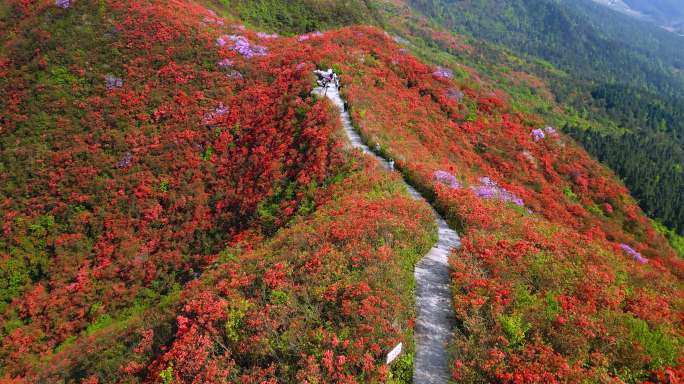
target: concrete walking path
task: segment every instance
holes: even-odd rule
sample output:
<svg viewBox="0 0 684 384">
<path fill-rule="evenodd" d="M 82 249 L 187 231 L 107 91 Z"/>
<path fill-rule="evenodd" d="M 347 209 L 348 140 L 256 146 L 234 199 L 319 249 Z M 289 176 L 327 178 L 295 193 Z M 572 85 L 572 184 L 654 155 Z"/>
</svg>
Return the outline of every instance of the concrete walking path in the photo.
<svg viewBox="0 0 684 384">
<path fill-rule="evenodd" d="M 451 340 L 454 330 L 454 322 L 453 303 L 450 287 L 447 258 L 451 249 L 460 247 L 460 239 L 456 232 L 449 228 L 445 220 L 432 208 L 439 231 L 439 241 L 416 265 L 414 274 L 416 286 L 415 290 L 417 315 L 414 332 L 416 349 L 414 360 L 413 383 L 418 384 L 447 384 L 450 380 L 451 372 L 446 344 Z M 315 88 L 313 93 L 324 94 L 341 109 L 340 118 L 352 144 L 378 160 L 389 170 L 389 162 L 383 158 L 374 154 L 363 142 L 351 123 L 348 113 L 343 111 L 343 102 L 335 86 L 329 86 L 327 92 L 321 87 Z M 411 196 L 417 200 L 424 199 L 414 188 L 405 183 Z"/>
</svg>

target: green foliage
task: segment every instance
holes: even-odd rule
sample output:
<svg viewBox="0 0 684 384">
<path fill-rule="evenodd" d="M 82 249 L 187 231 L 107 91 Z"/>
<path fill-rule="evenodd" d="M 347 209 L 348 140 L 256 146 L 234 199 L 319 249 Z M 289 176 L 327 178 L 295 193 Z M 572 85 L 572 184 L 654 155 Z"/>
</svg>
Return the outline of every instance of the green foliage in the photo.
<svg viewBox="0 0 684 384">
<path fill-rule="evenodd" d="M 103 306 L 104 305 L 100 302 L 98 302 L 93 304 L 89 312 L 89 314 L 91 317 L 96 315 L 98 312 Z"/>
<path fill-rule="evenodd" d="M 414 357 L 412 353 L 404 353 L 402 350 L 402 355 L 391 362 L 390 366 L 391 368 L 390 375 L 388 380 L 388 384 L 408 384 L 413 383 L 413 377 Z"/>
<path fill-rule="evenodd" d="M 57 67 L 51 70 L 52 77 L 50 83 L 57 85 L 69 85 L 78 84 L 80 80 L 75 76 L 71 72 L 69 69 L 62 67 Z"/>
<path fill-rule="evenodd" d="M 226 322 L 224 327 L 225 331 L 225 337 L 229 340 L 236 342 L 238 341 L 240 333 L 240 323 L 243 318 L 250 307 L 248 302 L 243 300 L 233 307 Z"/>
<path fill-rule="evenodd" d="M 271 304 L 276 305 L 287 305 L 290 300 L 289 295 L 285 292 L 281 290 L 272 290 L 269 294 L 269 300 Z"/>
<path fill-rule="evenodd" d="M 168 181 L 161 181 L 159 185 L 159 191 L 163 193 L 165 193 L 168 191 L 168 187 L 169 183 Z"/>
<path fill-rule="evenodd" d="M 174 379 L 173 370 L 173 362 L 169 362 L 169 366 L 164 370 L 162 370 L 159 374 L 160 379 L 161 379 L 164 384 L 172 384 Z"/>
<path fill-rule="evenodd" d="M 360 0 L 335 0 L 327 2 L 315 2 L 304 0 L 266 0 L 258 2 L 243 0 L 218 0 L 241 19 L 255 24 L 268 26 L 282 33 L 307 33 L 338 28 L 351 25 L 370 24 L 374 21 L 376 25 L 381 26 L 382 22 L 372 3 Z"/>
<path fill-rule="evenodd" d="M 663 334 L 660 330 L 654 329 L 649 329 L 648 325 L 644 320 L 636 318 L 630 318 L 629 325 L 629 331 L 630 339 L 634 341 L 645 350 L 646 354 L 653 359 L 651 363 L 654 369 L 658 369 L 676 364 L 680 351 L 678 341 Z"/>
<path fill-rule="evenodd" d="M 206 150 L 202 153 L 198 155 L 199 158 L 204 161 L 210 161 L 213 153 L 213 149 L 211 146 L 207 146 Z"/>
<path fill-rule="evenodd" d="M 559 304 L 553 292 L 547 291 L 546 294 L 546 298 L 545 315 L 547 320 L 551 321 L 555 320 L 557 314 L 561 312 L 562 309 Z"/>
<path fill-rule="evenodd" d="M 531 306 L 536 303 L 536 299 L 532 296 L 527 288 L 523 285 L 517 284 L 514 289 L 515 304 L 517 308 L 523 308 Z"/>
<path fill-rule="evenodd" d="M 530 329 L 530 324 L 523 323 L 522 313 L 514 313 L 509 315 L 499 315 L 498 320 L 502 328 L 504 334 L 508 341 L 514 346 L 522 346 L 525 336 L 525 332 Z"/>
<path fill-rule="evenodd" d="M 19 328 L 24 325 L 24 322 L 20 319 L 16 318 L 18 319 L 13 319 L 6 322 L 4 328 L 4 333 L 8 335 L 12 334 L 15 329 Z"/>
<path fill-rule="evenodd" d="M 652 223 L 656 231 L 664 236 L 668 241 L 671 247 L 676 251 L 680 258 L 684 256 L 684 237 L 680 236 L 673 231 L 669 229 L 662 225 L 659 221 L 655 220 L 651 220 Z"/>
<path fill-rule="evenodd" d="M 111 316 L 107 314 L 103 314 L 98 317 L 96 321 L 90 324 L 85 331 L 85 334 L 88 335 L 92 334 L 96 332 L 104 329 L 116 323 L 116 320 L 111 317 Z"/>
</svg>

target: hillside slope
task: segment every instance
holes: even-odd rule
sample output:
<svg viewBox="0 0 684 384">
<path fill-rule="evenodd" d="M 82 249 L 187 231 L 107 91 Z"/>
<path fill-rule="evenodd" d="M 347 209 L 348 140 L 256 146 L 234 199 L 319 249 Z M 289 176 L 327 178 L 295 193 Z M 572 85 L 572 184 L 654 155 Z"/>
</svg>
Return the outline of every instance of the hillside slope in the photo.
<svg viewBox="0 0 684 384">
<path fill-rule="evenodd" d="M 509 102 L 516 110 L 537 113 L 550 123 L 573 135 L 594 157 L 603 161 L 612 168 L 651 218 L 660 222 L 657 228 L 676 244 L 682 243 L 677 236 L 684 234 L 684 217 L 677 213 L 684 185 L 679 170 L 684 163 L 684 126 L 681 118 L 682 100 L 635 86 L 564 72 L 544 60 L 501 46 L 450 32 L 446 26 L 450 22 L 442 17 L 430 18 L 421 15 L 406 4 L 384 2 L 377 6 L 389 21 L 388 28 L 402 41 L 412 46 L 421 58 L 437 65 L 449 64 L 462 66 L 466 72 L 455 72 L 458 77 L 470 77 Z M 613 39 L 629 45 L 644 47 L 643 52 L 651 52 L 653 47 L 667 46 L 667 41 L 652 33 L 621 33 L 633 29 L 628 18 L 612 18 L 605 14 L 613 12 L 588 1 L 566 3 L 576 11 L 575 17 L 584 17 L 584 23 L 593 23 Z M 520 26 L 519 42 L 530 40 L 531 26 Z M 572 66 L 577 62 L 565 63 L 577 72 L 584 68 Z M 621 143 L 615 148 L 606 152 L 601 149 L 615 146 L 615 141 Z M 651 151 L 652 143 L 657 143 L 658 152 Z M 672 38 L 669 33 L 655 29 L 658 33 Z M 679 255 L 684 255 L 684 248 L 678 246 Z"/>
<path fill-rule="evenodd" d="M 292 36 L 254 30 L 221 2 L 191 3 L 176 0 L 96 1 L 49 1 L 13 0 L 2 8 L 2 85 L 0 101 L 1 307 L 1 374 L 5 380 L 32 382 L 346 382 L 410 382 L 414 315 L 413 278 L 415 262 L 433 245 L 435 229 L 428 207 L 408 196 L 397 173 L 389 174 L 345 144 L 336 110 L 326 101 L 310 95 L 315 79 L 312 70 L 332 68 L 341 75 L 342 95 L 351 107 L 351 118 L 366 142 L 380 142 L 382 156 L 395 159 L 402 177 L 424 194 L 463 236 L 463 248 L 450 255 L 452 289 L 458 326 L 453 343 L 453 379 L 465 382 L 677 382 L 684 374 L 684 265 L 616 178 L 567 137 L 498 88 L 474 76 L 476 71 L 447 57 L 439 67 L 411 55 L 430 55 L 424 47 L 404 45 L 380 29 L 364 25 Z M 401 340 L 407 345 L 402 357 L 385 366 L 386 353 Z M 536 82 L 532 75 L 511 74 L 510 81 Z M 464 41 L 450 41 L 455 50 L 471 51 Z M 541 91 L 531 99 L 552 103 Z"/>
<path fill-rule="evenodd" d="M 595 378 L 629 380 L 630 375 L 641 380 L 653 379 L 660 370 L 679 365 L 680 348 L 682 263 L 672 258 L 671 252 L 627 194 L 626 190 L 611 179 L 610 173 L 589 159 L 585 153 L 535 117 L 512 111 L 506 102 L 483 90 L 452 82 L 457 69 L 427 67 L 398 50 L 393 54 L 380 45 L 372 48 L 370 56 L 380 58 L 367 65 L 369 56 L 342 69 L 344 82 L 354 83 L 347 91 L 355 121 L 369 142 L 379 141 L 389 157 L 395 158 L 405 177 L 426 194 L 431 195 L 453 226 L 462 232 L 464 246 L 452 258 L 456 313 L 462 325 L 456 339 L 454 377 L 469 382 L 506 382 L 520 375 L 531 375 L 530 382 L 585 381 Z M 664 344 L 651 348 L 643 344 L 650 336 L 631 336 L 640 326 L 660 336 Z M 633 301 L 660 303 L 670 315 L 641 310 Z"/>
<path fill-rule="evenodd" d="M 333 55 L 334 46 L 316 50 L 310 43 L 248 30 L 202 4 L 165 0 L 132 2 L 100 1 L 54 2 L 14 1 L 3 7 L 2 104 L 0 119 L 1 283 L 1 371 L 4 380 L 35 382 L 143 382 L 280 381 L 386 380 L 391 371 L 384 365 L 384 353 L 402 339 L 411 352 L 413 265 L 432 244 L 435 230 L 430 210 L 407 195 L 396 175 L 390 177 L 368 160 L 345 148 L 335 110 L 309 95 L 315 55 Z M 410 375 L 410 360 L 402 359 L 394 365 L 395 376 Z"/>
</svg>

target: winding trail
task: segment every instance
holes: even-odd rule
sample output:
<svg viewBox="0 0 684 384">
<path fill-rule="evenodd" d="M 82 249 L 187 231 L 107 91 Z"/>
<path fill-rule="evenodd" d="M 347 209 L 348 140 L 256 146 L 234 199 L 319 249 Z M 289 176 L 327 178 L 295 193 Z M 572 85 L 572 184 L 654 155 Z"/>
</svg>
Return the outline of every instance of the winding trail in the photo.
<svg viewBox="0 0 684 384">
<path fill-rule="evenodd" d="M 446 222 L 433 208 L 434 217 L 438 227 L 439 240 L 436 244 L 416 265 L 414 274 L 416 286 L 415 290 L 417 314 L 416 323 L 414 332 L 416 349 L 414 360 L 413 383 L 418 384 L 447 384 L 450 380 L 449 355 L 445 347 L 451 338 L 454 327 L 453 303 L 449 283 L 447 256 L 451 249 L 460 247 L 460 239 L 456 232 L 449 228 Z M 323 88 L 319 87 L 314 89 L 313 93 L 324 94 L 341 110 L 340 119 L 349 138 L 354 146 L 360 148 L 366 153 L 376 158 L 389 172 L 389 164 L 387 160 L 374 154 L 362 141 L 360 135 L 354 130 L 348 113 L 343 111 L 343 103 L 336 88 L 330 86 L 326 92 Z M 414 188 L 404 182 L 408 189 L 410 195 L 417 200 L 425 200 Z"/>
</svg>

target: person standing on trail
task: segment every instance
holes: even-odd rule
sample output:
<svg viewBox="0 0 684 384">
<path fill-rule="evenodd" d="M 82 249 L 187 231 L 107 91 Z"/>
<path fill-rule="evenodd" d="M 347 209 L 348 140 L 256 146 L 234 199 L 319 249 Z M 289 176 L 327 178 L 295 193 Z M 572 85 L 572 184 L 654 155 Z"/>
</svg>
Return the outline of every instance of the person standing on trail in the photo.
<svg viewBox="0 0 684 384">
<path fill-rule="evenodd" d="M 394 171 L 394 160 L 392 159 L 389 160 L 390 171 Z"/>
<path fill-rule="evenodd" d="M 344 101 L 343 104 L 343 110 L 344 112 L 348 112 L 348 105 L 347 101 Z"/>
<path fill-rule="evenodd" d="M 376 155 L 379 155 L 380 148 L 380 144 L 376 142 L 375 148 L 374 148 Z"/>
</svg>

